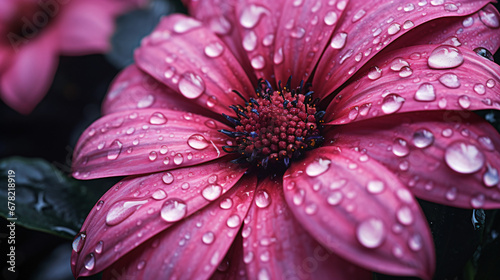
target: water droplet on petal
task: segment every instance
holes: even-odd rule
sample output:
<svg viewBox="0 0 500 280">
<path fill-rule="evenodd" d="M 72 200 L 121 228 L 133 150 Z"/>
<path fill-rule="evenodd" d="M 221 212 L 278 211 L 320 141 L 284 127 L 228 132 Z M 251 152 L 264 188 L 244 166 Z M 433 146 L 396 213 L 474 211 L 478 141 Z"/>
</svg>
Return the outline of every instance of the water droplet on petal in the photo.
<svg viewBox="0 0 500 280">
<path fill-rule="evenodd" d="M 384 183 L 382 181 L 376 180 L 372 180 L 368 182 L 367 187 L 368 192 L 372 193 L 373 194 L 378 194 L 384 191 L 385 187 Z"/>
<path fill-rule="evenodd" d="M 335 35 L 330 42 L 330 46 L 335 49 L 342 49 L 345 45 L 347 38 L 347 33 L 341 32 L 336 34 Z"/>
<path fill-rule="evenodd" d="M 327 12 L 324 18 L 324 23 L 329 26 L 334 25 L 337 21 L 338 17 L 336 13 L 332 11 L 328 11 L 330 12 Z"/>
<path fill-rule="evenodd" d="M 343 197 L 342 193 L 339 191 L 334 191 L 336 192 L 332 192 L 327 198 L 327 203 L 334 206 L 340 204 L 341 201 Z"/>
<path fill-rule="evenodd" d="M 382 106 L 381 108 L 384 113 L 387 114 L 395 113 L 396 112 L 402 107 L 405 100 L 404 98 L 396 94 L 391 93 L 384 98 L 382 102 Z"/>
<path fill-rule="evenodd" d="M 388 29 L 388 33 L 389 35 L 393 35 L 399 32 L 401 28 L 401 25 L 397 23 L 394 23 L 390 25 Z"/>
<path fill-rule="evenodd" d="M 321 158 L 317 158 L 306 167 L 305 173 L 310 176 L 313 177 L 317 176 L 324 173 L 325 172 L 329 169 L 331 162 L 330 160 Z"/>
<path fill-rule="evenodd" d="M 117 159 L 120 154 L 121 153 L 123 144 L 118 140 L 114 140 L 110 145 L 109 147 L 110 149 L 107 154 L 107 158 L 110 160 L 114 160 Z"/>
<path fill-rule="evenodd" d="M 261 268 L 259 272 L 258 273 L 257 278 L 258 276 L 258 280 L 271 280 L 271 278 L 266 268 Z"/>
<path fill-rule="evenodd" d="M 477 84 L 475 84 L 473 88 L 474 90 L 477 94 L 481 95 L 485 94 L 486 91 L 485 86 L 479 83 Z"/>
<path fill-rule="evenodd" d="M 382 76 L 382 70 L 376 66 L 373 66 L 370 70 L 367 76 L 368 76 L 368 78 L 372 80 L 376 80 Z"/>
<path fill-rule="evenodd" d="M 179 199 L 170 199 L 166 201 L 165 201 L 162 207 L 161 211 L 161 215 L 162 219 L 168 222 L 175 222 L 180 220 L 186 216 L 187 212 L 187 206 L 185 202 Z"/>
<path fill-rule="evenodd" d="M 205 232 L 207 233 L 203 234 L 202 238 L 202 242 L 207 245 L 212 244 L 215 239 L 215 236 L 213 232 Z"/>
<path fill-rule="evenodd" d="M 216 41 L 216 42 L 209 43 L 204 49 L 205 54 L 209 57 L 213 58 L 218 57 L 222 54 L 224 50 L 224 46 L 220 43 Z"/>
<path fill-rule="evenodd" d="M 452 201 L 456 199 L 457 197 L 457 195 L 458 191 L 456 187 L 453 187 L 451 188 L 447 191 L 445 195 L 446 199 Z"/>
<path fill-rule="evenodd" d="M 364 246 L 368 248 L 376 248 L 380 246 L 385 239 L 386 233 L 383 221 L 379 219 L 375 218 L 371 218 L 362 222 L 357 226 L 356 233 L 357 238 L 360 243 Z"/>
<path fill-rule="evenodd" d="M 141 109 L 143 108 L 147 108 L 151 106 L 154 102 L 155 99 L 153 95 L 147 95 L 140 99 L 137 104 L 137 108 Z"/>
<path fill-rule="evenodd" d="M 298 206 L 302 204 L 304 201 L 305 195 L 305 191 L 302 189 L 298 188 L 294 194 L 292 200 L 294 204 Z"/>
<path fill-rule="evenodd" d="M 409 154 L 410 150 L 408 144 L 404 139 L 398 138 L 394 141 L 392 148 L 392 150 L 393 154 L 399 157 L 403 157 Z"/>
<path fill-rule="evenodd" d="M 446 73 L 439 78 L 439 81 L 445 86 L 449 88 L 457 88 L 461 86 L 460 81 L 457 75 L 450 73 Z"/>
<path fill-rule="evenodd" d="M 464 62 L 464 58 L 462 53 L 458 48 L 446 45 L 441 45 L 433 50 L 431 54 L 429 55 L 428 60 L 428 67 L 435 69 L 445 69 L 454 68 L 460 66 Z"/>
<path fill-rule="evenodd" d="M 269 206 L 271 202 L 271 198 L 269 194 L 264 190 L 258 190 L 256 194 L 254 200 L 255 198 L 255 204 L 260 208 L 265 208 Z"/>
<path fill-rule="evenodd" d="M 231 208 L 233 204 L 233 202 L 231 198 L 226 198 L 221 201 L 219 207 L 220 205 L 220 208 L 227 210 Z"/>
<path fill-rule="evenodd" d="M 474 49 L 474 52 L 480 56 L 481 56 L 491 61 L 494 61 L 494 57 L 492 53 L 487 49 L 482 47 L 479 47 Z"/>
<path fill-rule="evenodd" d="M 421 236 L 417 233 L 416 233 L 408 239 L 408 245 L 412 251 L 418 251 L 422 248 L 423 244 L 423 241 Z"/>
<path fill-rule="evenodd" d="M 470 107 L 471 103 L 470 98 L 466 95 L 462 95 L 458 98 L 458 102 L 460 106 L 464 109 L 466 109 Z"/>
<path fill-rule="evenodd" d="M 498 17 L 493 9 L 487 6 L 488 7 L 486 7 L 479 11 L 479 17 L 483 24 L 490 28 L 497 29 L 500 25 L 500 21 Z"/>
<path fill-rule="evenodd" d="M 472 207 L 477 209 L 483 207 L 485 200 L 485 196 L 483 194 L 479 194 L 473 197 L 472 197 L 470 202 Z"/>
<path fill-rule="evenodd" d="M 486 83 L 486 86 L 489 88 L 493 88 L 495 85 L 495 81 L 493 79 L 489 79 Z"/>
<path fill-rule="evenodd" d="M 204 198 L 210 201 L 213 201 L 220 197 L 220 196 L 222 193 L 222 188 L 220 185 L 214 184 L 210 184 L 203 189 L 201 193 Z"/>
<path fill-rule="evenodd" d="M 169 172 L 165 173 L 162 177 L 163 182 L 166 184 L 171 184 L 174 180 L 174 179 L 173 175 Z"/>
<path fill-rule="evenodd" d="M 94 268 L 95 264 L 95 258 L 93 253 L 90 253 L 90 254 L 86 256 L 84 261 L 84 265 L 87 270 L 92 270 Z"/>
<path fill-rule="evenodd" d="M 413 223 L 413 216 L 411 210 L 408 206 L 402 206 L 397 212 L 397 218 L 400 223 L 404 225 L 409 225 Z"/>
<path fill-rule="evenodd" d="M 157 158 L 157 153 L 155 151 L 151 151 L 153 152 L 150 152 L 149 156 L 149 160 L 152 161 L 156 160 Z"/>
<path fill-rule="evenodd" d="M 414 96 L 415 100 L 420 101 L 434 101 L 436 98 L 435 90 L 434 86 L 428 83 L 424 83 L 420 85 Z"/>
<path fill-rule="evenodd" d="M 80 252 L 83 247 L 86 238 L 86 234 L 82 232 L 75 238 L 72 244 L 73 251 L 78 253 L 79 252 Z"/>
<path fill-rule="evenodd" d="M 429 130 L 425 129 L 418 129 L 413 135 L 413 143 L 416 147 L 421 148 L 425 148 L 431 145 L 434 141 L 434 135 Z"/>
<path fill-rule="evenodd" d="M 174 160 L 173 160 L 176 165 L 179 165 L 183 163 L 184 158 L 182 154 L 178 153 L 174 156 Z"/>
<path fill-rule="evenodd" d="M 249 28 L 249 29 L 255 27 L 262 15 L 271 13 L 266 9 L 266 8 L 252 4 L 248 5 L 246 5 L 242 12 L 240 16 L 239 21 L 242 27 Z"/>
<path fill-rule="evenodd" d="M 98 242 L 96 246 L 94 251 L 99 254 L 102 253 L 103 246 L 103 242 L 102 240 Z"/>
<path fill-rule="evenodd" d="M 463 141 L 456 141 L 447 147 L 445 154 L 445 161 L 450 168 L 458 173 L 469 174 L 476 172 L 481 169 L 484 165 L 485 161 L 485 157 L 483 153 L 473 144 L 469 144 Z"/>
<path fill-rule="evenodd" d="M 146 262 L 143 260 L 141 260 L 137 265 L 137 269 L 140 270 L 142 270 L 145 266 Z"/>
<path fill-rule="evenodd" d="M 486 171 L 483 176 L 483 180 L 484 184 L 488 187 L 492 187 L 498 184 L 499 182 L 499 173 L 497 169 L 493 167 L 488 164 L 487 167 L 488 167 Z"/>
<path fill-rule="evenodd" d="M 257 36 L 255 32 L 254 31 L 250 31 L 246 33 L 246 34 L 243 38 L 242 44 L 244 49 L 249 52 L 254 51 L 257 45 Z"/>
<path fill-rule="evenodd" d="M 390 69 L 394 71 L 400 71 L 404 66 L 409 67 L 409 63 L 405 60 L 402 58 L 395 58 L 391 63 Z"/>
<path fill-rule="evenodd" d="M 167 195 L 162 189 L 157 189 L 154 193 L 153 191 L 152 197 L 153 199 L 160 200 L 164 199 L 168 196 Z"/>
<path fill-rule="evenodd" d="M 106 216 L 106 224 L 110 226 L 116 225 L 122 222 L 129 217 L 141 206 L 147 202 L 147 200 L 141 200 L 139 201 L 119 201 L 113 204 L 110 208 Z"/>
<path fill-rule="evenodd" d="M 191 18 L 183 18 L 183 19 L 176 22 L 173 27 L 173 30 L 178 33 L 184 33 L 189 31 L 202 25 L 201 22 Z"/>
<path fill-rule="evenodd" d="M 241 219 L 237 214 L 233 215 L 228 218 L 226 223 L 228 227 L 233 228 L 235 228 L 239 226 L 241 222 Z"/>
<path fill-rule="evenodd" d="M 190 99 L 194 99 L 199 97 L 200 95 L 204 93 L 205 89 L 205 84 L 202 78 L 196 74 L 187 72 L 189 73 L 184 74 L 179 82 L 178 86 L 179 90 L 186 98 Z"/>
<path fill-rule="evenodd" d="M 301 27 L 299 27 L 295 28 L 295 29 L 291 31 L 290 36 L 293 38 L 299 39 L 303 37 L 305 34 L 305 29 Z"/>
<path fill-rule="evenodd" d="M 258 55 L 251 59 L 251 64 L 253 68 L 259 70 L 264 68 L 265 66 L 265 60 L 263 56 L 259 55 Z"/>
<path fill-rule="evenodd" d="M 103 199 L 102 201 L 101 199 L 96 205 L 96 210 L 99 211 L 102 207 L 102 206 L 104 203 Z"/>
<path fill-rule="evenodd" d="M 404 67 L 403 67 L 399 73 L 399 75 L 401 78 L 405 78 L 411 76 L 413 73 L 412 69 L 410 67 L 406 66 Z"/>
<path fill-rule="evenodd" d="M 200 134 L 193 134 L 188 138 L 187 143 L 191 148 L 198 150 L 202 150 L 208 147 L 209 146 L 209 142 L 207 141 L 205 137 Z"/>
</svg>

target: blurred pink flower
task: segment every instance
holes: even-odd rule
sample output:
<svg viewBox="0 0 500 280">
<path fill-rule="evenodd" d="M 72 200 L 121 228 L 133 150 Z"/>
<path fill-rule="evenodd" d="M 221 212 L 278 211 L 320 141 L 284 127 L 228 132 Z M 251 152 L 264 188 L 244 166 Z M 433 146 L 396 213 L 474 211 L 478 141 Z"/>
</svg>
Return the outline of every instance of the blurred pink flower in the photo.
<svg viewBox="0 0 500 280">
<path fill-rule="evenodd" d="M 500 67 L 488 59 L 499 47 L 499 13 L 486 1 L 456 1 L 452 4 L 441 1 L 378 1 L 370 6 L 364 1 L 240 1 L 236 4 L 222 4 L 215 1 L 186 1 L 192 17 L 174 14 L 162 20 L 153 33 L 143 40 L 135 55 L 136 65 L 130 66 L 116 78 L 103 104 L 103 115 L 82 134 L 74 153 L 74 177 L 84 179 L 128 175 L 105 194 L 90 213 L 73 243 L 72 268 L 75 276 L 85 276 L 104 270 L 104 278 L 159 279 L 206 279 L 212 277 L 237 279 L 371 279 L 371 271 L 431 279 L 435 268 L 434 247 L 426 220 L 414 197 L 462 208 L 499 208 L 500 137 L 494 128 L 469 110 L 500 108 Z"/>
<path fill-rule="evenodd" d="M 138 5 L 140 1 L 134 0 L 41 0 L 5 0 L 0 2 L 0 96 L 5 103 L 17 111 L 24 114 L 30 113 L 45 95 L 50 86 L 57 67 L 59 55 L 82 55 L 106 52 L 110 46 L 110 37 L 113 31 L 115 17 L 127 10 Z"/>
</svg>

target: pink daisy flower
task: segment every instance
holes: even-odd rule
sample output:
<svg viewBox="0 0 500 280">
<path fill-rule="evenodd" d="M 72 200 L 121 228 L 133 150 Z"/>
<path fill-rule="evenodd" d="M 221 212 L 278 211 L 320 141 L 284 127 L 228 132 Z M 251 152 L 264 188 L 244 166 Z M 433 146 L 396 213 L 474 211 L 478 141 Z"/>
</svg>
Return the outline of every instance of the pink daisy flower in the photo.
<svg viewBox="0 0 500 280">
<path fill-rule="evenodd" d="M 487 1 L 379 1 L 369 5 L 364 1 L 293 1 L 239 1 L 230 5 L 213 1 L 185 1 L 192 17 L 176 14 L 165 18 L 135 52 L 136 64 L 125 69 L 115 80 L 103 104 L 103 115 L 82 134 L 74 153 L 74 177 L 84 179 L 128 175 L 99 199 L 73 243 L 72 267 L 75 277 L 104 272 L 105 278 L 162 279 L 206 279 L 211 278 L 272 279 L 370 279 L 371 272 L 432 278 L 435 268 L 434 246 L 426 220 L 414 197 L 456 207 L 489 209 L 500 207 L 498 132 L 469 110 L 500 108 L 500 67 L 489 59 L 499 46 L 499 12 Z"/>
<path fill-rule="evenodd" d="M 110 37 L 113 31 L 115 17 L 140 3 L 136 0 L 129 0 L 125 1 L 111 0 L 100 1 L 94 0 L 87 1 L 75 0 L 5 0 L 0 2 L 0 67 L 0 96 L 4 102 L 18 112 L 25 114 L 29 114 L 45 95 L 50 86 L 57 67 L 59 55 L 83 55 L 106 52 L 110 47 Z"/>
</svg>

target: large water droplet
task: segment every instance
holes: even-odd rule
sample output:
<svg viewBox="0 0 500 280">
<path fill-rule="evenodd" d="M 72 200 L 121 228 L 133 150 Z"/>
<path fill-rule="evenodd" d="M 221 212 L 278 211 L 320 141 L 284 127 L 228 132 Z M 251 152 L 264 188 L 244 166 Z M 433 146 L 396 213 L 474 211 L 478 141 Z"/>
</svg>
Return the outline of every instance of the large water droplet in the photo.
<svg viewBox="0 0 500 280">
<path fill-rule="evenodd" d="M 117 159 L 120 154 L 121 153 L 123 144 L 118 140 L 114 140 L 110 145 L 109 147 L 110 149 L 107 154 L 107 158 L 110 160 L 114 160 Z"/>
<path fill-rule="evenodd" d="M 304 201 L 305 195 L 305 191 L 303 189 L 299 188 L 297 188 L 296 191 L 293 196 L 292 200 L 294 204 L 298 206 L 302 204 Z"/>
<path fill-rule="evenodd" d="M 458 98 L 458 102 L 460 106 L 464 109 L 468 109 L 470 107 L 471 103 L 471 102 L 470 98 L 466 95 L 462 95 Z"/>
<path fill-rule="evenodd" d="M 401 58 L 395 58 L 391 63 L 390 69 L 394 71 L 399 71 L 404 67 L 408 67 L 409 65 L 409 64 L 405 59 Z"/>
<path fill-rule="evenodd" d="M 258 55 L 251 59 L 251 64 L 253 68 L 259 70 L 264 68 L 265 66 L 265 60 L 263 56 L 259 55 Z"/>
<path fill-rule="evenodd" d="M 87 270 L 92 270 L 95 266 L 95 258 L 93 253 L 91 253 L 85 257 L 84 261 L 84 265 Z"/>
<path fill-rule="evenodd" d="M 330 43 L 330 46 L 335 49 L 342 49 L 345 45 L 347 38 L 347 33 L 341 32 L 336 34 L 335 34 Z"/>
<path fill-rule="evenodd" d="M 209 43 L 204 49 L 205 54 L 209 57 L 213 58 L 218 57 L 222 54 L 224 50 L 224 46 L 220 43 L 216 41 L 215 42 Z"/>
<path fill-rule="evenodd" d="M 449 88 L 457 88 L 461 86 L 460 81 L 457 75 L 450 73 L 445 73 L 447 74 L 443 74 L 439 79 L 440 83 Z"/>
<path fill-rule="evenodd" d="M 212 244 L 215 239 L 215 235 L 214 233 L 209 231 L 209 232 L 204 233 L 202 237 L 202 242 L 207 245 Z"/>
<path fill-rule="evenodd" d="M 428 67 L 436 69 L 443 69 L 454 68 L 460 66 L 464 62 L 464 58 L 462 53 L 458 48 L 446 45 L 441 45 L 433 50 L 431 54 L 429 55 L 428 60 Z"/>
<path fill-rule="evenodd" d="M 367 76 L 368 76 L 368 78 L 372 80 L 376 80 L 380 78 L 382 75 L 382 70 L 376 66 L 373 66 L 370 70 Z"/>
<path fill-rule="evenodd" d="M 201 22 L 191 18 L 183 18 L 175 23 L 173 27 L 173 30 L 178 33 L 184 33 L 189 31 L 202 25 Z"/>
<path fill-rule="evenodd" d="M 215 199 L 219 198 L 222 193 L 222 188 L 220 185 L 214 184 L 210 184 L 203 189 L 201 193 L 204 198 L 210 201 L 217 200 Z"/>
<path fill-rule="evenodd" d="M 397 212 L 397 218 L 400 223 L 404 225 L 409 225 L 413 223 L 413 215 L 411 209 L 407 206 L 402 206 Z"/>
<path fill-rule="evenodd" d="M 162 177 L 162 181 L 166 184 L 170 184 L 174 181 L 174 177 L 173 176 L 170 172 L 166 172 Z"/>
<path fill-rule="evenodd" d="M 450 168 L 455 171 L 461 173 L 466 174 L 470 174 L 476 172 L 481 169 L 484 165 L 485 161 L 485 157 L 483 153 L 473 144 L 469 144 L 463 141 L 457 141 L 448 146 L 445 152 L 445 161 Z"/>
<path fill-rule="evenodd" d="M 165 201 L 162 207 L 161 212 L 161 218 L 166 221 L 169 222 L 175 222 L 180 220 L 186 216 L 187 212 L 187 206 L 185 202 L 179 199 L 170 199 L 166 201 Z"/>
<path fill-rule="evenodd" d="M 158 189 L 154 191 L 152 195 L 152 198 L 157 200 L 161 200 L 166 198 L 167 196 L 167 194 L 162 189 Z"/>
<path fill-rule="evenodd" d="M 397 23 L 394 23 L 390 25 L 388 29 L 388 33 L 389 35 L 393 35 L 399 32 L 401 28 L 401 25 Z"/>
<path fill-rule="evenodd" d="M 317 176 L 324 173 L 325 172 L 329 169 L 331 162 L 329 159 L 317 158 L 306 167 L 305 173 L 310 176 L 313 177 Z"/>
<path fill-rule="evenodd" d="M 75 238 L 72 244 L 73 251 L 77 252 L 77 253 L 81 251 L 85 242 L 86 236 L 86 234 L 82 232 Z"/>
<path fill-rule="evenodd" d="M 97 254 L 98 254 L 102 253 L 103 247 L 103 242 L 102 240 L 98 242 L 94 250 Z"/>
<path fill-rule="evenodd" d="M 416 92 L 415 91 L 414 99 L 418 101 L 434 101 L 436 98 L 435 90 L 434 86 L 428 83 L 424 83 L 422 84 L 421 84 Z"/>
<path fill-rule="evenodd" d="M 127 218 L 131 216 L 139 207 L 147 202 L 147 200 L 142 200 L 138 201 L 119 201 L 113 204 L 110 208 L 106 216 L 106 224 L 110 226 L 116 225 L 122 222 Z"/>
<path fill-rule="evenodd" d="M 487 6 L 486 7 L 479 11 L 479 17 L 483 24 L 490 28 L 497 29 L 500 25 L 500 21 L 497 15 L 493 9 L 495 8 Z"/>
<path fill-rule="evenodd" d="M 137 104 L 137 108 L 141 109 L 143 108 L 147 108 L 151 106 L 154 102 L 155 99 L 153 95 L 147 95 L 140 99 Z"/>
<path fill-rule="evenodd" d="M 488 167 L 486 171 L 483 176 L 483 180 L 484 184 L 488 187 L 492 187 L 498 184 L 499 182 L 499 173 L 497 169 L 493 167 L 488 164 Z"/>
<path fill-rule="evenodd" d="M 242 44 L 244 49 L 249 52 L 255 50 L 255 49 L 257 45 L 257 36 L 255 32 L 254 31 L 250 31 L 246 33 L 246 34 L 243 38 Z"/>
<path fill-rule="evenodd" d="M 386 235 L 384 224 L 382 220 L 375 218 L 371 218 L 362 222 L 357 226 L 356 233 L 357 238 L 360 243 L 364 246 L 368 248 L 377 248 L 382 244 L 385 239 Z"/>
<path fill-rule="evenodd" d="M 340 203 L 342 200 L 343 196 L 341 192 L 339 191 L 334 191 L 336 192 L 332 192 L 327 198 L 327 203 L 334 206 L 340 204 Z"/>
<path fill-rule="evenodd" d="M 384 113 L 387 114 L 395 113 L 396 112 L 402 107 L 405 100 L 404 98 L 396 94 L 392 93 L 388 95 L 383 99 L 381 108 Z"/>
<path fill-rule="evenodd" d="M 239 226 L 241 222 L 241 219 L 237 214 L 233 215 L 228 218 L 226 223 L 228 227 L 233 228 L 235 228 Z"/>
<path fill-rule="evenodd" d="M 336 13 L 334 11 L 331 11 L 327 12 L 324 18 L 324 23 L 329 26 L 334 25 L 337 21 L 338 17 Z"/>
<path fill-rule="evenodd" d="M 269 194 L 264 190 L 258 190 L 255 196 L 255 204 L 260 208 L 265 208 L 269 206 L 271 202 L 271 198 Z"/>
<path fill-rule="evenodd" d="M 482 47 L 479 47 L 474 49 L 474 52 L 480 56 L 481 56 L 491 61 L 494 61 L 494 57 L 492 53 L 487 49 Z"/>
<path fill-rule="evenodd" d="M 209 142 L 207 141 L 205 137 L 200 134 L 193 134 L 188 138 L 187 143 L 191 148 L 198 150 L 202 150 L 208 147 L 209 146 Z"/>
<path fill-rule="evenodd" d="M 392 150 L 393 154 L 399 157 L 403 157 L 409 154 L 410 150 L 408 146 L 408 143 L 404 139 L 398 138 L 394 141 L 392 148 Z"/>
<path fill-rule="evenodd" d="M 372 180 L 368 182 L 367 187 L 368 192 L 372 193 L 373 194 L 378 194 L 384 191 L 385 187 L 384 183 L 382 181 L 376 180 Z"/>
<path fill-rule="evenodd" d="M 413 135 L 413 143 L 416 147 L 421 148 L 425 148 L 429 146 L 433 143 L 434 139 L 434 135 L 429 130 L 425 129 L 418 129 Z"/>
<path fill-rule="evenodd" d="M 227 198 L 223 199 L 220 203 L 220 205 L 219 205 L 221 209 L 223 209 L 227 210 L 231 208 L 233 204 L 233 202 L 231 198 Z"/>
<path fill-rule="evenodd" d="M 189 73 L 189 72 L 184 74 L 179 82 L 178 86 L 179 90 L 186 98 L 190 99 L 194 99 L 199 97 L 200 95 L 204 93 L 205 89 L 205 84 L 202 78 L 194 73 Z"/>
<path fill-rule="evenodd" d="M 266 14 L 270 14 L 270 13 L 266 8 L 252 4 L 245 6 L 240 16 L 239 21 L 241 25 L 242 26 L 246 28 L 252 28 L 256 26 L 262 15 Z"/>
<path fill-rule="evenodd" d="M 174 163 L 177 165 L 179 165 L 183 163 L 184 158 L 182 154 L 178 153 L 174 156 Z"/>
</svg>

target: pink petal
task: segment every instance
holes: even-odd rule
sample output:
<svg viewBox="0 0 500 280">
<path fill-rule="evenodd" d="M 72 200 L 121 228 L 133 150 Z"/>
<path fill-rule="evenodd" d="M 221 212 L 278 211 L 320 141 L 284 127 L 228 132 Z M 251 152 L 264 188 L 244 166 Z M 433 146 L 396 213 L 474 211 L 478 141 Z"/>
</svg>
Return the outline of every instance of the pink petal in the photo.
<svg viewBox="0 0 500 280">
<path fill-rule="evenodd" d="M 130 177 L 126 178 L 109 190 L 93 208 L 82 227 L 81 232 L 86 236 L 73 243 L 72 268 L 75 276 L 83 276 L 99 272 L 113 263 L 144 242 L 161 232 L 206 206 L 213 200 L 217 199 L 236 184 L 245 171 L 230 163 L 216 161 L 207 164 L 139 177 Z M 89 266 L 89 260 L 93 258 L 94 264 Z M 247 179 L 239 184 L 248 183 Z"/>
<path fill-rule="evenodd" d="M 170 229 L 161 232 L 116 262 L 106 270 L 104 277 L 114 276 L 112 272 L 124 272 L 121 274 L 136 279 L 208 279 L 217 268 L 237 235 L 252 200 L 257 178 L 248 177 L 241 181 L 224 195 L 206 207 L 187 218 Z M 229 209 L 224 208 L 230 200 L 233 206 Z"/>
<path fill-rule="evenodd" d="M 478 55 L 474 52 L 466 48 L 443 45 L 420 45 L 398 50 L 377 58 L 373 62 L 373 68 L 361 74 L 358 80 L 350 84 L 339 93 L 327 109 L 328 121 L 333 124 L 338 124 L 351 122 L 388 114 L 425 110 L 474 110 L 500 108 L 500 66 Z M 439 56 L 446 53 L 450 55 Z"/>
<path fill-rule="evenodd" d="M 135 65 L 131 65 L 124 70 L 115 78 L 105 99 L 102 106 L 103 114 L 109 114 L 122 111 L 133 110 L 148 108 L 164 108 L 175 111 L 198 112 L 209 116 L 211 112 L 200 107 L 186 99 L 178 93 L 159 82 L 139 69 Z"/>
<path fill-rule="evenodd" d="M 500 188 L 498 171 L 500 170 L 500 139 L 499 135 L 492 126 L 473 113 L 465 112 L 439 111 L 441 112 L 425 112 L 395 115 L 352 124 L 334 129 L 329 137 L 335 141 L 334 145 L 347 148 L 354 148 L 365 151 L 369 156 L 380 162 L 397 175 L 402 182 L 407 185 L 414 194 L 420 198 L 438 203 L 461 208 L 483 208 L 488 209 L 500 207 Z"/>
<path fill-rule="evenodd" d="M 271 84 L 275 84 L 274 69 L 275 43 L 277 30 L 281 17 L 284 1 L 246 0 L 240 2 L 236 6 L 236 27 L 241 37 L 241 46 L 247 54 L 248 58 L 257 78 L 263 78 L 268 80 Z"/>
<path fill-rule="evenodd" d="M 487 1 L 478 1 L 460 0 L 453 3 L 458 9 L 450 8 L 450 3 L 434 4 L 428 1 L 420 5 L 403 1 L 387 1 L 379 2 L 375 5 L 368 5 L 363 1 L 350 1 L 347 5 L 344 12 L 345 16 L 333 35 L 331 43 L 326 49 L 316 70 L 313 85 L 320 98 L 324 98 L 346 81 L 371 58 L 390 43 L 413 28 L 434 19 L 444 17 L 461 16 L 474 13 L 489 2 Z M 336 5 L 345 6 L 345 1 L 338 1 Z"/>
<path fill-rule="evenodd" d="M 244 254 L 243 259 L 246 264 L 249 279 L 332 279 L 372 279 L 371 272 L 358 267 L 340 258 L 317 242 L 301 225 L 294 217 L 287 205 L 283 193 L 281 182 L 266 179 L 260 182 L 252 205 L 242 230 Z"/>
<path fill-rule="evenodd" d="M 44 97 L 50 86 L 57 67 L 58 56 L 56 54 L 56 45 L 54 42 L 54 33 L 49 30 L 43 35 L 31 40 L 26 44 L 20 45 L 8 68 L 4 69 L 0 78 L 0 90 L 3 101 L 9 106 L 21 113 L 25 114 L 29 114 L 42 99 Z"/>
<path fill-rule="evenodd" d="M 250 74 L 253 70 L 246 52 L 241 46 L 242 37 L 239 31 L 232 24 L 238 20 L 235 10 L 234 4 L 232 1 L 226 2 L 222 5 L 216 0 L 205 0 L 203 1 L 184 1 L 189 11 L 189 14 L 200 21 L 221 39 L 246 71 L 252 84 L 256 84 L 257 80 L 255 76 Z"/>
<path fill-rule="evenodd" d="M 327 6 L 327 1 L 309 1 L 297 0 L 284 6 L 282 14 L 284 15 L 277 30 L 273 60 L 275 65 L 276 80 L 288 81 L 289 76 L 293 76 L 296 84 L 292 84 L 292 88 L 299 86 L 299 80 L 307 81 L 312 73 L 322 53 L 330 39 L 330 37 L 341 17 L 342 11 L 338 6 L 334 7 Z"/>
<path fill-rule="evenodd" d="M 245 268 L 246 264 L 244 263 L 243 252 L 243 246 L 242 239 L 241 235 L 237 235 L 231 247 L 223 260 L 219 266 L 221 269 L 217 269 L 210 279 L 213 280 L 228 280 L 230 279 L 247 280 L 248 278 Z"/>
<path fill-rule="evenodd" d="M 114 14 L 116 14 L 113 8 L 117 8 L 121 6 L 119 2 L 109 1 L 73 1 L 64 6 L 57 5 L 61 11 L 60 15 L 57 19 L 57 26 L 60 38 L 59 44 L 62 55 L 84 55 L 94 53 L 106 52 L 110 47 L 110 38 L 114 28 Z M 112 3 L 116 3 L 114 6 Z"/>
<path fill-rule="evenodd" d="M 221 149 L 229 139 L 217 129 L 228 129 L 229 128 L 215 120 L 190 113 L 153 108 L 140 110 L 124 111 L 104 116 L 88 127 L 79 140 L 73 155 L 73 177 L 81 179 L 87 179 L 157 172 L 185 166 L 192 166 L 218 158 L 227 154 Z"/>
<path fill-rule="evenodd" d="M 375 161 L 364 158 L 362 154 L 350 150 L 333 147 L 322 147 L 309 152 L 304 160 L 292 165 L 284 175 L 284 190 L 286 201 L 295 216 L 314 238 L 341 257 L 367 269 L 382 273 L 413 276 L 430 279 L 434 271 L 435 259 L 432 239 L 424 215 L 411 194 L 393 173 Z"/>
<path fill-rule="evenodd" d="M 462 46 L 471 50 L 480 47 L 488 49 L 491 53 L 495 53 L 498 49 L 500 45 L 499 27 L 500 15 L 498 11 L 489 3 L 487 6 L 472 15 L 457 17 L 442 18 L 426 23 L 415 28 L 400 39 L 393 43 L 387 48 L 392 50 L 416 45 L 429 44 L 446 44 L 456 46 Z"/>
<path fill-rule="evenodd" d="M 218 113 L 235 114 L 227 107 L 236 103 L 241 103 L 240 98 L 231 90 L 236 90 L 246 97 L 254 95 L 253 87 L 246 74 L 232 54 L 227 48 L 223 42 L 197 20 L 181 15 L 173 15 L 162 20 L 153 33 L 144 39 L 141 47 L 136 50 L 135 59 L 139 68 L 178 92 L 191 101 Z"/>
</svg>

